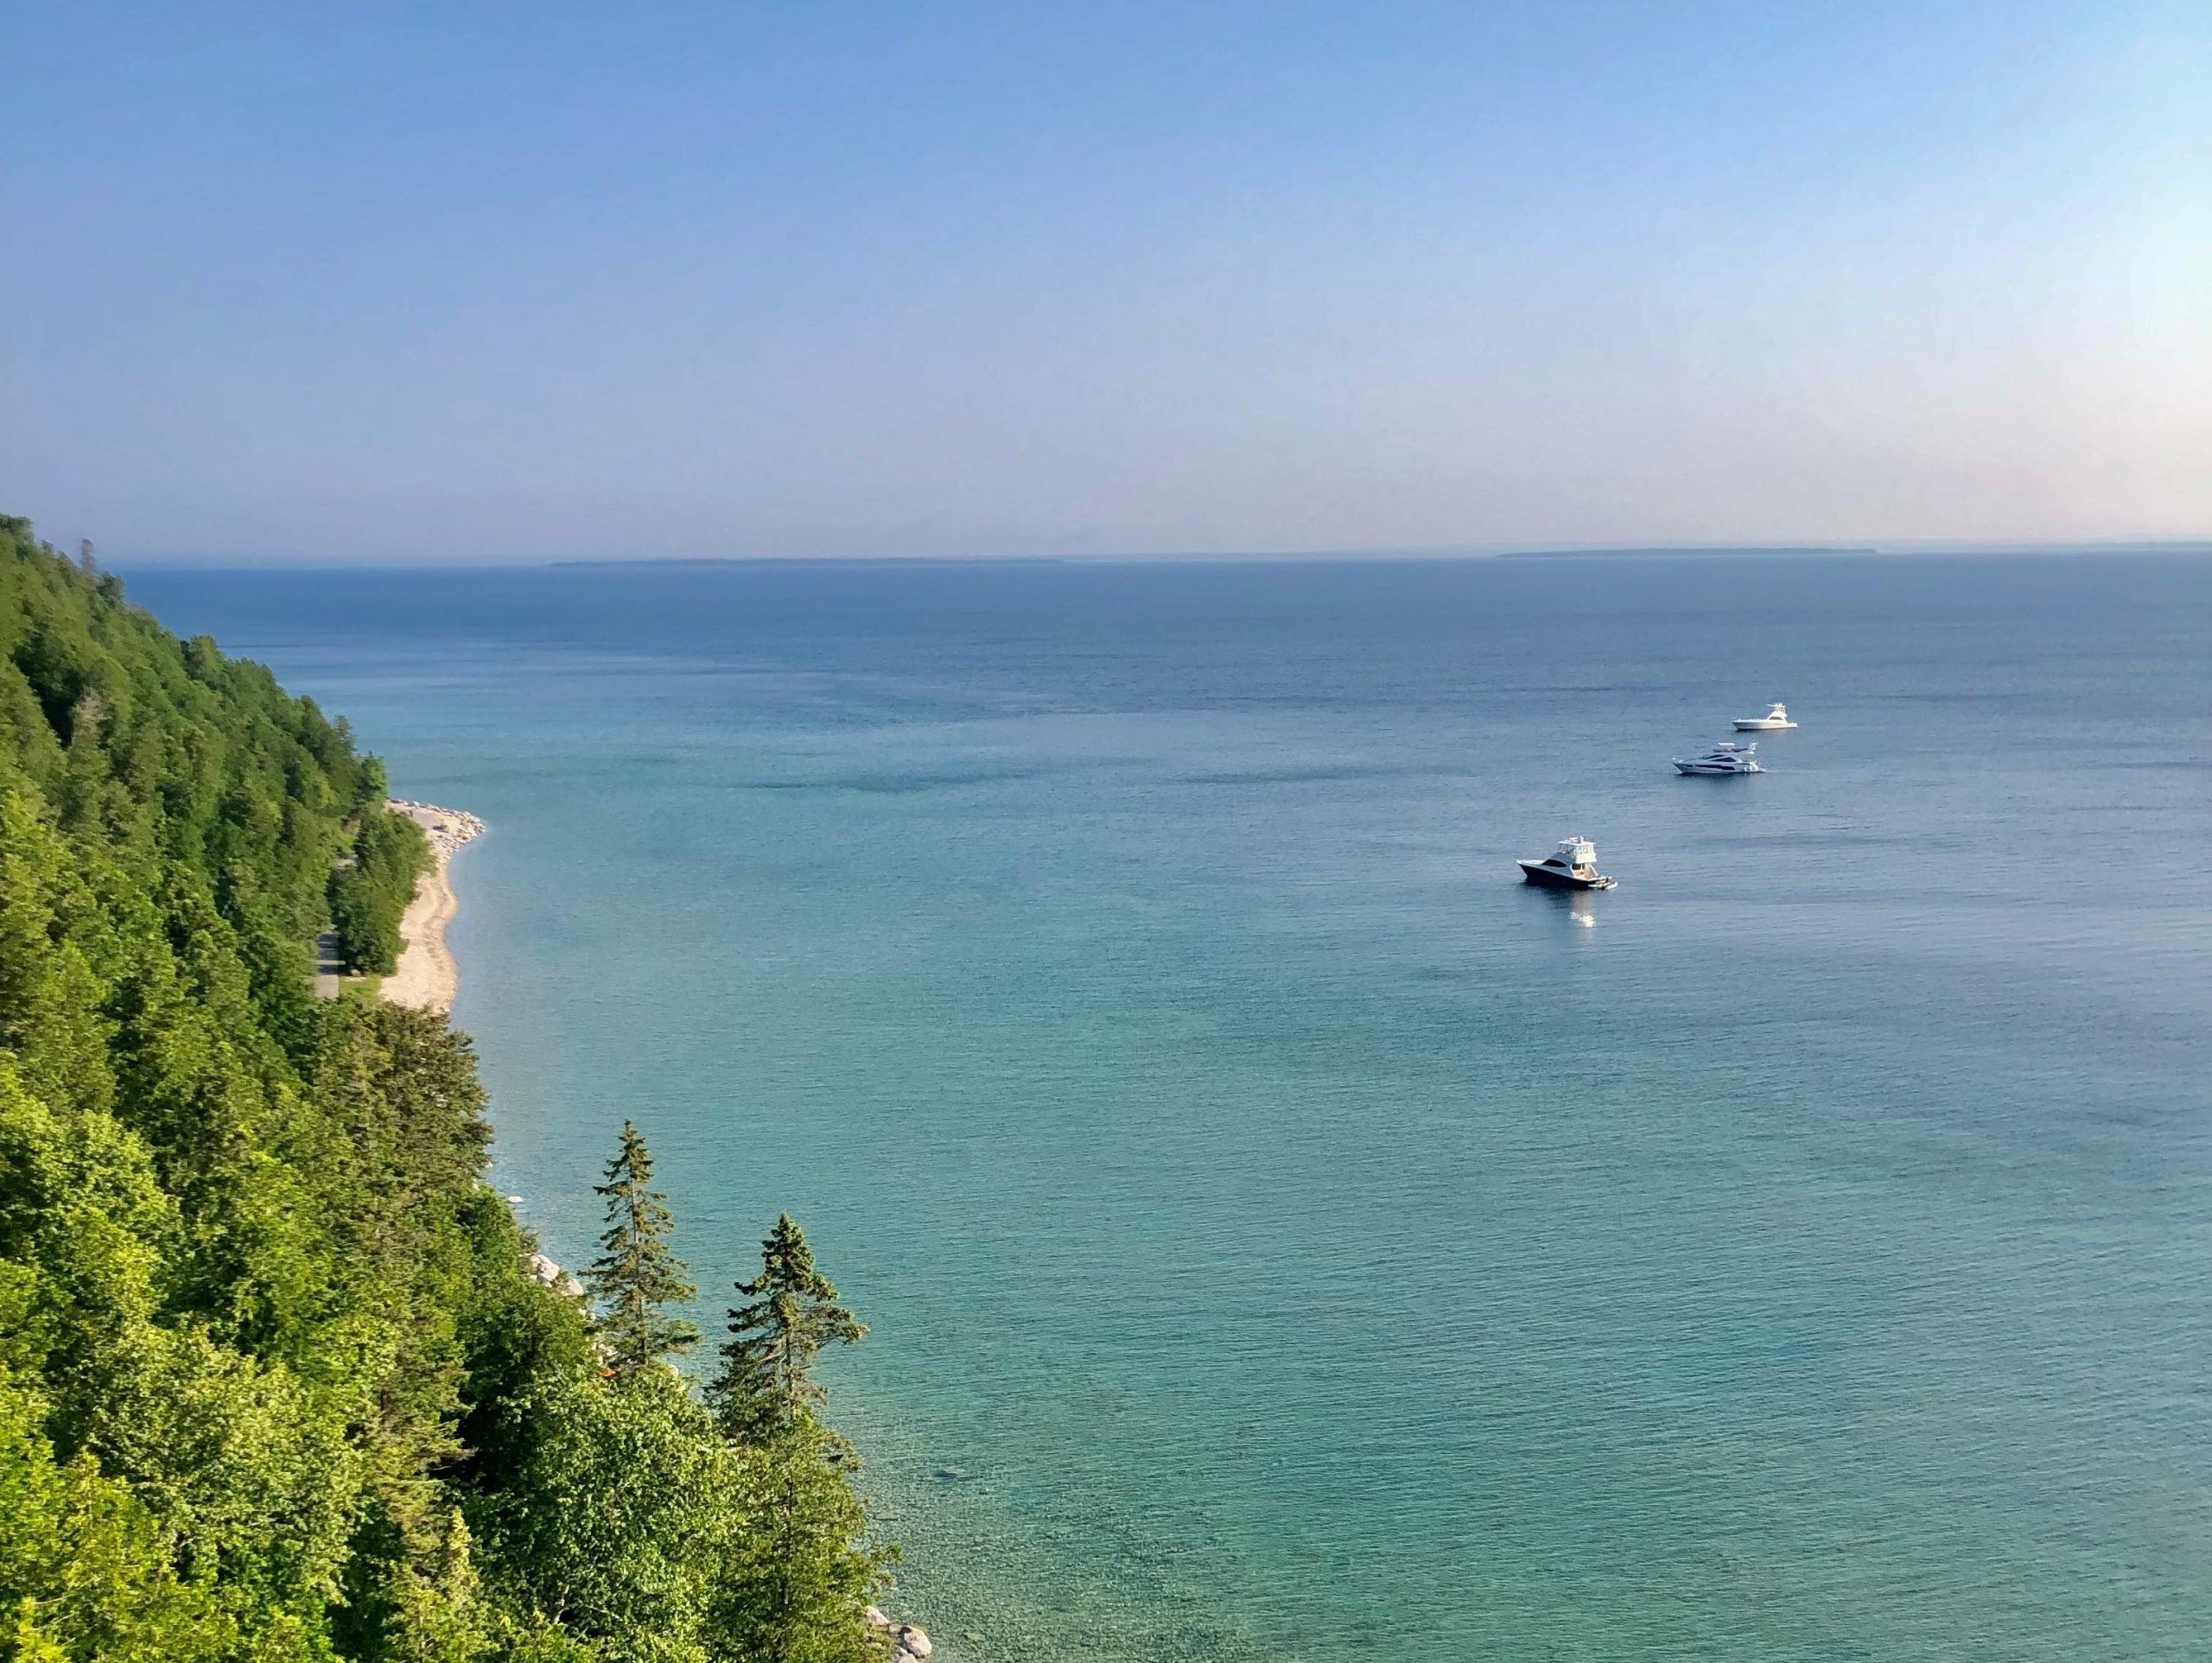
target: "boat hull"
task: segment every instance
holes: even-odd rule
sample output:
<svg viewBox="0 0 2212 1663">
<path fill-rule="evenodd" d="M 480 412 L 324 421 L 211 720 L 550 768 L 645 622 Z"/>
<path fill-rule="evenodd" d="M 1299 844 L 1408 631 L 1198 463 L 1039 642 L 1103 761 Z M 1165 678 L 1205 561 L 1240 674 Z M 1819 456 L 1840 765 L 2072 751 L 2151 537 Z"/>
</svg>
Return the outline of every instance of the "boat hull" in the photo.
<svg viewBox="0 0 2212 1663">
<path fill-rule="evenodd" d="M 1796 728 L 1798 725 L 1793 721 L 1777 722 L 1761 719 L 1738 719 L 1733 721 L 1734 730 L 1739 732 L 1759 732 L 1784 731 Z"/>
<path fill-rule="evenodd" d="M 1678 761 L 1674 764 L 1681 775 L 1700 777 L 1731 777 L 1757 773 L 1764 771 L 1755 765 L 1745 767 L 1719 767 Z"/>
<path fill-rule="evenodd" d="M 1614 879 L 1602 875 L 1584 878 L 1569 872 L 1546 866 L 1540 862 L 1523 860 L 1518 863 L 1522 872 L 1525 882 L 1534 885 L 1580 891 L 1599 890 L 1614 887 Z"/>
</svg>

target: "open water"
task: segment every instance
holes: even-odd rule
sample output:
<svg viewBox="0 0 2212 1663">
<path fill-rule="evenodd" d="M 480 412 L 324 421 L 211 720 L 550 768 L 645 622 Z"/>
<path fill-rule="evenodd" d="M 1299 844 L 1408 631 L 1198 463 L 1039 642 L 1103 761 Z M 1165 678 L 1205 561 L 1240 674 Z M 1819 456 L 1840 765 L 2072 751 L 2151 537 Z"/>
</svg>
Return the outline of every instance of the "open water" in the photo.
<svg viewBox="0 0 2212 1663">
<path fill-rule="evenodd" d="M 905 1564 L 898 1598 L 953 1660 L 2184 1660 L 2212 1653 L 2212 561 L 2117 556 L 1153 565 L 809 565 L 425 573 L 148 573 L 132 594 L 348 715 L 402 793 L 478 811 L 492 830 L 459 861 L 461 1006 L 495 1098 L 497 1179 L 564 1264 L 590 1257 L 595 1176 L 629 1115 L 657 1152 L 710 1329 L 779 1208 L 797 1216 L 872 1333 L 826 1372 Z M 1682 779 L 1668 765 L 1779 697 L 1804 726 L 1760 740 L 1760 778 Z M 1576 831 L 1594 837 L 1617 891 L 1574 898 L 1522 887 L 1512 862 Z"/>
</svg>

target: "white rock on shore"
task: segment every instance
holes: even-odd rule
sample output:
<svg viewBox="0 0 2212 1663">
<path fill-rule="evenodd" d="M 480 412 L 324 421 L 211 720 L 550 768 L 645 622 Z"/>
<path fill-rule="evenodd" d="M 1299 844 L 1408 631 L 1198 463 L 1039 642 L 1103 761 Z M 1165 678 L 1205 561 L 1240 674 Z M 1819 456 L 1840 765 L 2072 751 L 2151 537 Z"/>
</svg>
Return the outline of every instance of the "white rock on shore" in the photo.
<svg viewBox="0 0 2212 1663">
<path fill-rule="evenodd" d="M 930 1657 L 933 1649 L 932 1644 L 925 1632 L 916 1625 L 894 1623 L 879 1607 L 871 1604 L 865 1609 L 864 1617 L 870 1627 L 880 1632 L 894 1633 L 892 1663 L 917 1663 Z"/>
<path fill-rule="evenodd" d="M 484 822 L 473 814 L 407 799 L 388 798 L 387 809 L 414 819 L 423 828 L 436 857 L 442 865 L 464 844 L 484 832 Z"/>
<path fill-rule="evenodd" d="M 525 1260 L 527 1273 L 534 1281 L 570 1298 L 582 1298 L 584 1291 L 575 1279 L 543 1253 L 531 1253 Z"/>
</svg>

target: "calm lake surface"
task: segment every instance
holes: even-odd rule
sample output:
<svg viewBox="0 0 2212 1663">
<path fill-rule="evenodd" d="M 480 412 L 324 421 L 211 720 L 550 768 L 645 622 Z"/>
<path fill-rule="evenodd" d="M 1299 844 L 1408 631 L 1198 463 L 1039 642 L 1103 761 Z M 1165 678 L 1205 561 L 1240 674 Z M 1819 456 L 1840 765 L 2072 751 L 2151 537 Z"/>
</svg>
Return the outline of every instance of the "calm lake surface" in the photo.
<svg viewBox="0 0 2212 1663">
<path fill-rule="evenodd" d="M 492 829 L 458 864 L 461 1006 L 495 1098 L 497 1180 L 563 1264 L 587 1262 L 599 1220 L 588 1188 L 630 1115 L 657 1152 L 710 1330 L 779 1208 L 797 1216 L 872 1334 L 826 1373 L 905 1564 L 898 1600 L 955 1660 L 2199 1660 L 2212 1638 L 2212 562 L 2130 556 L 1150 565 L 813 565 L 440 573 L 143 574 L 131 595 L 348 715 L 402 794 L 475 810 Z M 1668 766 L 1778 698 L 1804 726 L 1760 739 L 1763 777 L 1686 780 Z M 1573 898 L 1519 885 L 1512 862 L 1583 832 L 1619 889 Z"/>
</svg>

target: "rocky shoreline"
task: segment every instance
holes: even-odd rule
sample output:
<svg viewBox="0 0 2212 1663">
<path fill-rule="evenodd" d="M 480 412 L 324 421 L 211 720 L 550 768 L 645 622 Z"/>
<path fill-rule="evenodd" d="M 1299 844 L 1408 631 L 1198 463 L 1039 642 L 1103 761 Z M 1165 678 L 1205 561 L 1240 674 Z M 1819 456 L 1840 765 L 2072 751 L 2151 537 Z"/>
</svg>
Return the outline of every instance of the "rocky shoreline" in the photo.
<svg viewBox="0 0 2212 1663">
<path fill-rule="evenodd" d="M 465 844 L 485 831 L 484 822 L 471 813 L 405 799 L 388 798 L 387 809 L 412 817 L 423 828 L 437 860 L 442 866 Z"/>
</svg>

